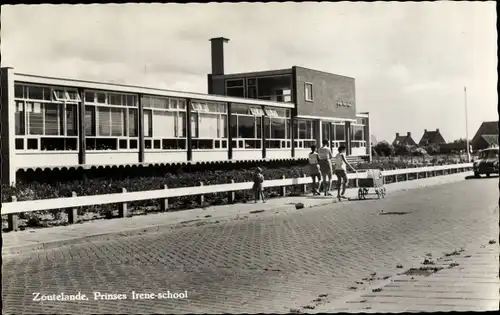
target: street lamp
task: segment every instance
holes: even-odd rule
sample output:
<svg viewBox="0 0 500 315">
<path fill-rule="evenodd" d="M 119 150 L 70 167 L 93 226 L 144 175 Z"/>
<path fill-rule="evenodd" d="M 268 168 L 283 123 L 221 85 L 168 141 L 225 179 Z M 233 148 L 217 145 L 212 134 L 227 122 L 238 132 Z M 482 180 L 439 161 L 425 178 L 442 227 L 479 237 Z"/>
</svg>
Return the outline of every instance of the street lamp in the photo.
<svg viewBox="0 0 500 315">
<path fill-rule="evenodd" d="M 469 145 L 468 128 L 468 120 L 467 101 L 467 95 L 466 86 L 464 86 L 464 96 L 465 114 L 466 133 L 466 144 L 467 158 L 467 162 L 470 163 L 470 149 Z"/>
</svg>

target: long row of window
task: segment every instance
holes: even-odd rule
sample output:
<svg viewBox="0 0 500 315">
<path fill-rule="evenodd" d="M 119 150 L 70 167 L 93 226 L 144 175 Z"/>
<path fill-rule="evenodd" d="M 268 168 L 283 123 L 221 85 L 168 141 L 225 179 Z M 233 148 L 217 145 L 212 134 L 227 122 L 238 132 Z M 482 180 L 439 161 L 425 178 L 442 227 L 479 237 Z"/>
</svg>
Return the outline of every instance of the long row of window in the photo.
<svg viewBox="0 0 500 315">
<path fill-rule="evenodd" d="M 232 104 L 230 118 L 226 103 L 191 101 L 191 119 L 187 122 L 187 101 L 183 99 L 151 96 L 143 96 L 140 101 L 143 107 L 143 131 L 146 150 L 187 150 L 188 127 L 191 134 L 192 149 L 227 149 L 228 127 L 232 131 L 233 149 L 261 149 L 263 145 L 270 149 L 291 148 L 292 132 L 295 139 L 295 148 L 307 148 L 316 143 L 317 133 L 313 120 L 297 120 L 295 126 L 292 125 L 291 112 L 287 109 L 265 109 L 248 105 Z M 76 91 L 69 89 L 41 87 L 25 85 L 15 85 L 15 129 L 17 150 L 73 151 L 78 149 L 78 106 L 84 106 L 83 129 L 85 133 L 85 145 L 87 150 L 137 150 L 139 131 L 139 100 L 137 95 L 91 91 L 85 91 L 82 100 Z M 345 126 L 341 124 L 331 124 L 331 141 L 345 141 Z M 351 131 L 354 136 L 353 140 L 364 141 L 364 125 L 353 125 Z"/>
</svg>

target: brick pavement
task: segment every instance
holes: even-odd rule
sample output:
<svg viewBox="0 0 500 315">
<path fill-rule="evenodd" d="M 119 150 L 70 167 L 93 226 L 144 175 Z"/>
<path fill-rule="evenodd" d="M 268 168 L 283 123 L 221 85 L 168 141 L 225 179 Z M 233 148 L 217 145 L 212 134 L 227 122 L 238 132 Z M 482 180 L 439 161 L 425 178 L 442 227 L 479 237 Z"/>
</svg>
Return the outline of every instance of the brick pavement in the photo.
<svg viewBox="0 0 500 315">
<path fill-rule="evenodd" d="M 394 191 L 384 200 L 339 203 L 293 211 L 261 213 L 242 219 L 120 236 L 107 235 L 84 242 L 57 248 L 4 256 L 2 288 L 4 313 L 138 313 L 171 312 L 175 313 L 266 312 L 288 313 L 292 309 L 304 309 L 321 295 L 326 295 L 325 303 L 336 302 L 354 293 L 348 288 L 373 272 L 382 278 L 393 275 L 400 270 L 395 265 L 401 263 L 406 271 L 428 252 L 436 257 L 455 248 L 466 247 L 498 237 L 498 199 L 497 179 L 492 178 L 457 182 L 439 186 L 408 191 Z M 30 298 L 31 292 L 42 291 L 46 293 L 75 293 L 79 291 L 90 296 L 94 291 L 129 294 L 132 290 L 144 292 L 188 291 L 189 297 L 184 300 L 142 300 L 59 302 L 33 302 Z"/>
</svg>

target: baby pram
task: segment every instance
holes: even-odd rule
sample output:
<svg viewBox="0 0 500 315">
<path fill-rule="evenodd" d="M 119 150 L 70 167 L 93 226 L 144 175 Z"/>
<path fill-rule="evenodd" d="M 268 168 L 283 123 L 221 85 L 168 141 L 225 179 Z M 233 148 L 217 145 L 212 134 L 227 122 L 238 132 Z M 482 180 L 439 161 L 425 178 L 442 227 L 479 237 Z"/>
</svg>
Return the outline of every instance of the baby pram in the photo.
<svg viewBox="0 0 500 315">
<path fill-rule="evenodd" d="M 384 182 L 382 174 L 380 170 L 376 169 L 368 169 L 367 172 L 367 178 L 358 178 L 358 199 L 366 199 L 366 195 L 377 195 L 378 199 L 385 198 L 386 193 L 386 189 L 384 186 Z M 370 193 L 370 188 L 374 188 L 374 193 Z"/>
</svg>

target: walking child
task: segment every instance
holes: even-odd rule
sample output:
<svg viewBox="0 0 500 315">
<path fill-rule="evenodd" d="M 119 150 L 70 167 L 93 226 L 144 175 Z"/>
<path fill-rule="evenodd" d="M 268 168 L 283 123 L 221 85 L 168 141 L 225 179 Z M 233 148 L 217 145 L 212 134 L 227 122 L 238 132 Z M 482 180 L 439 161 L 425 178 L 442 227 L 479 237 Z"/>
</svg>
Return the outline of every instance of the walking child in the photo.
<svg viewBox="0 0 500 315">
<path fill-rule="evenodd" d="M 262 173 L 262 169 L 258 166 L 255 171 L 253 180 L 254 184 L 253 185 L 253 189 L 255 198 L 255 202 L 256 204 L 260 198 L 264 203 L 266 202 L 264 196 L 263 191 L 263 187 L 264 177 Z"/>
<path fill-rule="evenodd" d="M 345 199 L 349 199 L 345 195 L 346 190 L 348 181 L 347 174 L 347 167 L 348 167 L 355 171 L 351 164 L 347 161 L 346 156 L 346 147 L 342 145 L 338 148 L 338 153 L 335 158 L 335 173 L 337 177 L 337 198 L 340 200 Z"/>
</svg>

